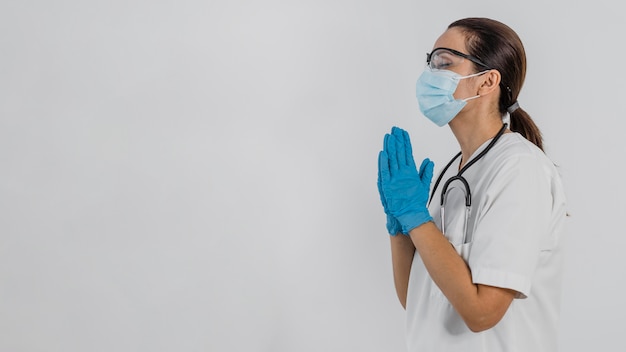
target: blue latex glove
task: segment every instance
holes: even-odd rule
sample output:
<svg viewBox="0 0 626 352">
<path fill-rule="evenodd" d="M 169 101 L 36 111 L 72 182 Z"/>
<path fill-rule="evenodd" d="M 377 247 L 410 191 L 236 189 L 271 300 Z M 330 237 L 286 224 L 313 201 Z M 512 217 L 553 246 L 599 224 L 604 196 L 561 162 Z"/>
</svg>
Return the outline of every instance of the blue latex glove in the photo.
<svg viewBox="0 0 626 352">
<path fill-rule="evenodd" d="M 388 233 L 392 236 L 396 236 L 397 234 L 402 232 L 401 226 L 399 221 L 391 214 L 388 208 L 386 200 L 382 189 L 380 161 L 380 154 L 379 156 L 379 166 L 377 184 L 380 197 L 383 208 L 386 215 L 386 225 Z"/>
<path fill-rule="evenodd" d="M 427 208 L 430 186 L 433 174 L 434 163 L 427 158 L 422 163 L 418 173 L 412 154 L 412 148 L 409 136 L 407 132 L 397 127 L 393 127 L 391 134 L 385 134 L 384 147 L 379 156 L 379 174 L 382 192 L 384 196 L 389 213 L 400 222 L 402 232 L 408 234 L 410 230 L 432 220 Z"/>
</svg>

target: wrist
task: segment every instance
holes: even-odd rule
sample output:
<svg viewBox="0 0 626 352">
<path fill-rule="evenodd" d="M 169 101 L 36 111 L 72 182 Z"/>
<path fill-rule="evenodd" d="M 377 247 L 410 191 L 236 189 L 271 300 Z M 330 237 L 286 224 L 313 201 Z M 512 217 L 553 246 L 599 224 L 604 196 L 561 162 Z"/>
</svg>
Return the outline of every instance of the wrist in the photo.
<svg viewBox="0 0 626 352">
<path fill-rule="evenodd" d="M 411 213 L 397 216 L 398 221 L 400 222 L 403 233 L 408 235 L 410 231 L 428 222 L 434 221 L 433 220 L 429 213 L 427 209 L 424 211 Z"/>
</svg>

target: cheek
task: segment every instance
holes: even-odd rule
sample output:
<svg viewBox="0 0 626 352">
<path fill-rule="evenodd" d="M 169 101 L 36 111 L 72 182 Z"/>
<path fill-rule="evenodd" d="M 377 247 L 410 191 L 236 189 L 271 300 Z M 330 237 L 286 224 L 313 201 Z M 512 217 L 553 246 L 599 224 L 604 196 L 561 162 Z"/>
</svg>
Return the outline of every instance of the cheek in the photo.
<svg viewBox="0 0 626 352">
<path fill-rule="evenodd" d="M 474 77 L 468 79 L 464 79 L 460 81 L 453 95 L 455 99 L 464 99 L 469 97 L 476 96 L 478 91 L 477 81 L 473 79 Z"/>
<path fill-rule="evenodd" d="M 470 85 L 468 84 L 467 84 L 466 80 L 462 80 L 458 85 L 453 95 L 455 99 L 463 99 L 468 97 L 472 94 Z"/>
</svg>

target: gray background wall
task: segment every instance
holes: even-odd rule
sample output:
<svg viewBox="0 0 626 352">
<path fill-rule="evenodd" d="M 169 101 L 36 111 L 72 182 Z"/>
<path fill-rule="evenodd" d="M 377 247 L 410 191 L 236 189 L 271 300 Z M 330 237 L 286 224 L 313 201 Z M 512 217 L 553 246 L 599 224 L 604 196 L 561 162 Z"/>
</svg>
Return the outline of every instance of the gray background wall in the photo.
<svg viewBox="0 0 626 352">
<path fill-rule="evenodd" d="M 621 345 L 624 312 L 623 229 L 626 193 L 620 170 L 623 159 L 624 23 L 616 2 L 480 1 L 223 1 L 163 0 L 51 1 L 2 1 L 0 16 L 0 351 L 404 351 L 404 313 L 393 290 L 388 239 L 376 188 L 376 159 L 385 133 L 395 124 L 411 132 L 416 158 L 431 157 L 440 168 L 459 148 L 448 128 L 438 128 L 420 115 L 414 95 L 414 82 L 422 70 L 425 54 L 450 22 L 461 17 L 486 16 L 508 23 L 524 39 L 530 67 L 520 102 L 543 130 L 547 154 L 560 166 L 569 199 L 568 253 L 563 296 L 562 351 L 587 351 Z"/>
</svg>

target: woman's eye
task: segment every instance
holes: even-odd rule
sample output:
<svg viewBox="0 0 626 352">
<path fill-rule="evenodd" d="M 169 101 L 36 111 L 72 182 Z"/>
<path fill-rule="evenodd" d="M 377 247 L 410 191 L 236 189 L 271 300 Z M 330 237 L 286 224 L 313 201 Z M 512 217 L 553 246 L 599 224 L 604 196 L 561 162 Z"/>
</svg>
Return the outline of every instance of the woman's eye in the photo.
<svg viewBox="0 0 626 352">
<path fill-rule="evenodd" d="M 438 60 L 431 63 L 431 68 L 438 69 L 444 69 L 449 67 L 452 66 L 452 62 L 447 60 Z"/>
</svg>

